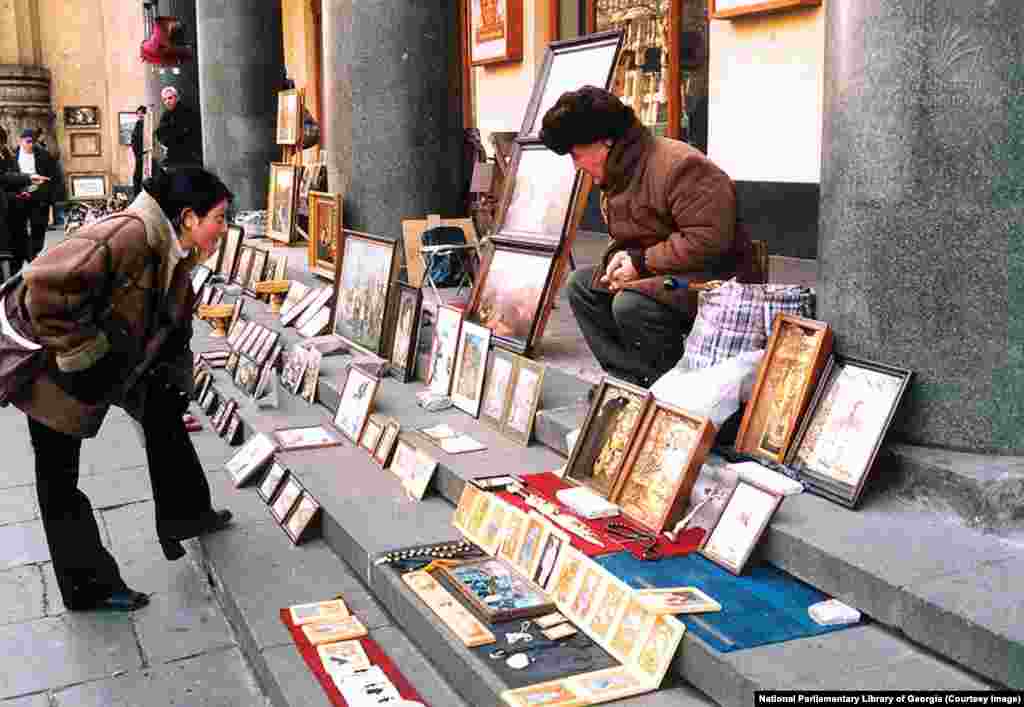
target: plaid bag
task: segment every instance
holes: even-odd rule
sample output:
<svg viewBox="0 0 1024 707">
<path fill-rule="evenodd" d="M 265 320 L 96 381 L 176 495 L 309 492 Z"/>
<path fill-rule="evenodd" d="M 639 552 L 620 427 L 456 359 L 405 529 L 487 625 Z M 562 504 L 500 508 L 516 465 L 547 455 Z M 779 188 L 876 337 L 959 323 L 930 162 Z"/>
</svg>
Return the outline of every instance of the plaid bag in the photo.
<svg viewBox="0 0 1024 707">
<path fill-rule="evenodd" d="M 814 293 L 810 288 L 796 285 L 762 284 L 742 284 L 733 279 L 714 289 L 704 291 L 699 294 L 698 312 L 692 329 L 686 340 L 683 364 L 687 369 L 707 368 L 741 353 L 766 348 L 776 313 L 782 312 L 809 318 L 814 316 Z"/>
</svg>

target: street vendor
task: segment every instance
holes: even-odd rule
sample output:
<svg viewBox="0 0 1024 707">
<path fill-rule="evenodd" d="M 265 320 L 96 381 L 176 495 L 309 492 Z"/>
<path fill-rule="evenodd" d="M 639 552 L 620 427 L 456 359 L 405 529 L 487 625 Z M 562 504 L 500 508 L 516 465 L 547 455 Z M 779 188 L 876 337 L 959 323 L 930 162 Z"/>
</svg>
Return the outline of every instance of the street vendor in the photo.
<svg viewBox="0 0 1024 707">
<path fill-rule="evenodd" d="M 601 191 L 601 208 L 611 239 L 599 266 L 577 269 L 568 280 L 569 302 L 590 349 L 608 374 L 647 388 L 682 358 L 685 338 L 696 316 L 696 293 L 688 291 L 688 283 L 737 277 L 743 282 L 760 281 L 750 239 L 744 228 L 738 227 L 735 187 L 729 176 L 698 150 L 683 142 L 653 136 L 630 108 L 608 91 L 591 86 L 564 93 L 544 116 L 539 139 L 556 154 L 571 154 L 575 167 L 589 174 Z"/>
</svg>

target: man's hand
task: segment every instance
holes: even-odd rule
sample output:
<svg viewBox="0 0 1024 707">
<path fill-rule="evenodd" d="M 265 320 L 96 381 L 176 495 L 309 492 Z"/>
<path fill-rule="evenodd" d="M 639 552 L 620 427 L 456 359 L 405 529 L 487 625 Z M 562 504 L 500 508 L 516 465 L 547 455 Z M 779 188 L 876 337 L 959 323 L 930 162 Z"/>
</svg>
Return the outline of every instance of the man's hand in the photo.
<svg viewBox="0 0 1024 707">
<path fill-rule="evenodd" d="M 50 181 L 49 177 L 37 174 L 33 174 L 30 178 L 33 185 L 40 185 Z"/>
<path fill-rule="evenodd" d="M 613 255 L 607 266 L 605 273 L 601 278 L 601 282 L 607 285 L 612 292 L 616 292 L 620 290 L 633 280 L 637 279 L 638 274 L 628 253 L 624 251 L 619 251 Z"/>
</svg>

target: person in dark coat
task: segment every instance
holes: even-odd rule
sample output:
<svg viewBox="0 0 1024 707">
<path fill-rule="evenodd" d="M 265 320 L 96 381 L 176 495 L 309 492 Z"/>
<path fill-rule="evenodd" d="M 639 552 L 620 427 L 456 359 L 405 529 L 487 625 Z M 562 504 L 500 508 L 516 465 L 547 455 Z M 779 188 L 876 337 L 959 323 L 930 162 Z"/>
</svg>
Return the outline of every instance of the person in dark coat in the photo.
<svg viewBox="0 0 1024 707">
<path fill-rule="evenodd" d="M 598 87 L 587 86 L 564 94 L 544 116 L 539 139 L 557 154 L 571 154 L 575 166 L 590 175 L 601 190 L 601 210 L 609 229 L 610 241 L 600 266 L 575 270 L 568 281 L 568 299 L 585 339 L 600 364 L 610 375 L 647 387 L 676 364 L 683 355 L 685 338 L 696 316 L 696 292 L 688 292 L 688 282 L 738 278 L 742 282 L 761 282 L 748 231 L 737 224 L 735 187 L 729 176 L 697 149 L 677 140 L 655 137 L 615 95 Z"/>
<path fill-rule="evenodd" d="M 134 126 L 131 138 L 131 148 L 134 159 L 133 182 L 133 197 L 138 196 L 142 188 L 143 170 L 143 158 L 145 153 L 144 144 L 144 139 L 145 119 L 147 112 L 147 107 L 141 104 L 137 109 L 136 113 L 137 119 Z"/>
<path fill-rule="evenodd" d="M 57 162 L 45 149 L 37 147 L 35 143 L 35 131 L 27 127 L 21 134 L 19 146 L 13 157 L 19 172 L 24 175 L 40 175 L 49 178 L 46 182 L 29 186 L 16 194 L 10 205 L 9 222 L 12 246 L 15 250 L 15 271 L 20 270 L 21 265 L 32 260 L 44 248 L 46 231 L 49 222 L 50 208 L 62 195 L 59 187 L 62 183 L 62 173 Z"/>
<path fill-rule="evenodd" d="M 7 146 L 8 134 L 0 127 L 0 280 L 5 280 L 16 272 L 15 265 L 21 262 L 20 256 L 16 256 L 9 226 L 9 206 L 14 193 L 24 191 L 34 183 L 38 185 L 45 184 L 49 179 L 41 175 L 32 176 L 21 174 L 15 161 L 14 154 Z"/>
<path fill-rule="evenodd" d="M 202 138 L 200 114 L 192 108 L 180 102 L 177 88 L 169 86 L 162 89 L 161 98 L 166 110 L 161 117 L 154 136 L 167 149 L 162 167 L 167 168 L 181 166 L 202 166 Z"/>
</svg>

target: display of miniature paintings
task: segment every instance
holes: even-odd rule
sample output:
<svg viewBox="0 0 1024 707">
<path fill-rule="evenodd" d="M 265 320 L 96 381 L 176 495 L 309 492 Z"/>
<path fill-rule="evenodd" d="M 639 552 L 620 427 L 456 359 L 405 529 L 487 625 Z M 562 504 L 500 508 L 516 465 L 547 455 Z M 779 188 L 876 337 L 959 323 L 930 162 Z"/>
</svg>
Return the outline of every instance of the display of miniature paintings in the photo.
<svg viewBox="0 0 1024 707">
<path fill-rule="evenodd" d="M 379 378 L 371 375 L 356 365 L 350 365 L 338 408 L 334 417 L 334 423 L 348 439 L 357 444 L 369 415 L 380 382 Z"/>
<path fill-rule="evenodd" d="M 400 382 L 407 383 L 415 378 L 422 303 L 422 291 L 418 288 L 403 282 L 397 282 L 397 301 L 394 333 L 392 340 L 390 356 L 391 372 Z"/>
<path fill-rule="evenodd" d="M 282 319 L 286 315 L 290 313 L 307 294 L 311 289 L 297 280 L 293 280 L 282 304 L 279 314 Z"/>
<path fill-rule="evenodd" d="M 314 348 L 309 348 L 307 355 L 307 365 L 303 380 L 301 391 L 301 397 L 309 403 L 315 403 L 323 356 L 321 352 Z"/>
<path fill-rule="evenodd" d="M 543 365 L 518 356 L 511 383 L 507 417 L 501 431 L 507 437 L 516 441 L 525 446 L 529 444 L 532 434 L 535 416 L 541 400 L 545 369 Z"/>
<path fill-rule="evenodd" d="M 263 479 L 257 487 L 257 491 L 259 495 L 265 502 L 269 504 L 289 472 L 285 467 L 278 462 L 274 460 Z"/>
<path fill-rule="evenodd" d="M 291 394 L 297 394 L 301 387 L 302 380 L 308 364 L 308 356 L 309 350 L 299 344 L 294 344 L 286 356 L 286 361 L 281 374 L 281 383 Z"/>
<path fill-rule="evenodd" d="M 268 435 L 258 434 L 253 437 L 232 457 L 225 464 L 225 469 L 231 477 L 236 487 L 240 487 L 261 469 L 270 459 L 275 451 L 274 443 Z"/>
<path fill-rule="evenodd" d="M 64 109 L 64 123 L 66 128 L 96 128 L 100 126 L 99 109 L 97 106 L 66 106 Z"/>
<path fill-rule="evenodd" d="M 391 420 L 385 425 L 379 441 L 373 453 L 374 460 L 383 467 L 387 465 L 398 439 L 400 432 L 400 426 L 397 421 Z"/>
<path fill-rule="evenodd" d="M 660 614 L 685 614 L 715 612 L 721 611 L 721 604 L 696 587 L 675 587 L 677 588 L 645 589 L 636 591 L 636 596 L 649 613 Z"/>
<path fill-rule="evenodd" d="M 294 165 L 281 163 L 271 163 L 268 192 L 268 221 L 266 235 L 274 240 L 287 244 L 291 242 L 294 228 L 297 195 L 302 168 Z"/>
<path fill-rule="evenodd" d="M 319 503 L 304 489 L 293 509 L 282 526 L 292 541 L 296 545 L 312 536 L 321 507 Z"/>
<path fill-rule="evenodd" d="M 249 246 L 242 245 L 239 250 L 238 261 L 231 282 L 245 287 L 247 283 L 251 271 L 253 256 L 255 249 Z"/>
<path fill-rule="evenodd" d="M 392 283 L 396 280 L 399 263 L 396 239 L 378 236 L 346 229 L 342 231 L 342 238 L 338 248 L 337 277 L 337 301 L 335 312 L 334 332 L 350 343 L 376 355 L 386 356 L 384 332 Z"/>
<path fill-rule="evenodd" d="M 506 419 L 511 388 L 512 377 L 515 365 L 515 355 L 500 348 L 492 348 L 484 384 L 483 392 L 479 414 L 479 419 L 486 424 L 496 429 L 500 429 Z"/>
<path fill-rule="evenodd" d="M 569 228 L 575 202 L 574 193 L 577 182 L 577 171 L 572 160 L 547 149 L 544 144 L 517 145 L 510 171 L 516 178 L 507 182 L 502 211 L 498 217 L 497 236 L 505 241 L 527 243 L 555 247 L 559 245 Z"/>
<path fill-rule="evenodd" d="M 310 271 L 316 275 L 334 280 L 338 254 L 339 241 L 342 225 L 341 216 L 342 200 L 339 194 L 313 191 L 308 194 L 309 214 L 309 241 L 308 254 Z M 306 173 L 312 173 L 312 168 L 308 168 Z"/>
<path fill-rule="evenodd" d="M 389 469 L 401 482 L 408 493 L 417 500 L 422 500 L 437 467 L 437 461 L 433 459 L 409 440 L 399 436 Z"/>
<path fill-rule="evenodd" d="M 500 558 L 488 557 L 467 562 L 454 567 L 443 567 L 443 571 L 455 586 L 484 617 L 488 622 L 493 623 L 536 616 L 551 612 L 555 606 L 544 592 L 516 569 Z"/>
<path fill-rule="evenodd" d="M 271 512 L 275 519 L 280 523 L 284 522 L 292 508 L 303 492 L 303 488 L 293 474 L 288 474 L 277 495 L 274 499 L 271 505 Z"/>
<path fill-rule="evenodd" d="M 861 359 L 835 354 L 824 371 L 786 463 L 811 490 L 852 508 L 857 505 L 884 438 L 912 376 L 910 371 Z"/>
<path fill-rule="evenodd" d="M 277 120 L 276 125 L 276 144 L 281 145 L 294 146 L 299 142 L 301 127 L 301 97 L 298 89 L 290 89 L 278 92 Z"/>
<path fill-rule="evenodd" d="M 744 567 L 782 499 L 779 495 L 740 479 L 729 499 L 718 523 L 700 552 L 709 559 L 737 575 L 741 574 Z"/>
<path fill-rule="evenodd" d="M 458 348 L 459 335 L 463 321 L 463 310 L 449 305 L 439 305 L 436 311 L 429 369 L 427 381 L 430 392 L 441 395 L 449 395 L 455 366 L 455 360 Z"/>
<path fill-rule="evenodd" d="M 783 463 L 797 428 L 797 423 L 813 395 L 816 383 L 828 360 L 832 347 L 832 331 L 827 323 L 779 312 L 775 318 L 771 335 L 750 400 L 747 404 L 735 442 L 735 450 L 778 463 Z"/>
<path fill-rule="evenodd" d="M 246 293 L 253 296 L 257 296 L 256 290 L 256 286 L 262 279 L 268 255 L 267 251 L 260 249 L 252 248 L 251 263 L 249 274 L 244 287 Z"/>
<path fill-rule="evenodd" d="M 665 403 L 655 401 L 648 408 L 620 474 L 618 482 L 610 500 L 619 505 L 623 514 L 649 530 L 658 533 L 680 520 L 687 506 L 693 485 L 714 439 L 715 429 L 709 419 L 693 416 L 679 408 Z"/>
<path fill-rule="evenodd" d="M 455 368 L 450 396 L 453 405 L 474 417 L 478 416 L 483 389 L 483 385 L 491 333 L 489 329 L 466 321 L 461 328 Z"/>
<path fill-rule="evenodd" d="M 466 32 L 469 63 L 473 66 L 521 60 L 523 49 L 523 0 L 484 0 L 470 3 L 467 7 L 465 15 L 467 25 Z"/>
<path fill-rule="evenodd" d="M 273 434 L 280 451 L 293 451 L 305 449 L 312 449 L 342 445 L 343 441 L 336 431 L 321 425 L 276 429 Z"/>
<path fill-rule="evenodd" d="M 532 348 L 535 331 L 540 320 L 555 261 L 553 252 L 542 250 L 529 250 L 493 240 L 493 251 L 483 264 L 477 279 L 467 316 L 468 320 L 492 329 L 497 344 L 521 354 Z"/>
</svg>

